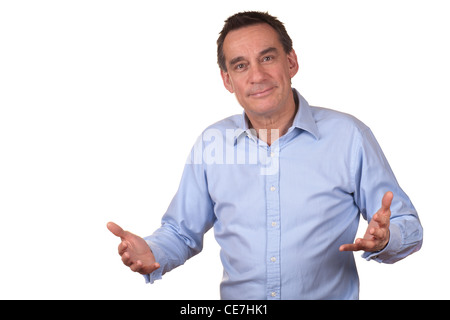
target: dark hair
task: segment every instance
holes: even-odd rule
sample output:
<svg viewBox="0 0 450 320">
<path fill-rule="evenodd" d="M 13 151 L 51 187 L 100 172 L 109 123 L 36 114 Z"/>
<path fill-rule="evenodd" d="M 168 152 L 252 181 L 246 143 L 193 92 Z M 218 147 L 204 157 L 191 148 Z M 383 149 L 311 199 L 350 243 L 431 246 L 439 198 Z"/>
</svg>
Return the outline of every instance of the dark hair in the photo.
<svg viewBox="0 0 450 320">
<path fill-rule="evenodd" d="M 279 21 L 276 17 L 272 16 L 266 12 L 250 11 L 246 12 L 241 12 L 234 15 L 225 20 L 225 24 L 217 41 L 217 61 L 220 68 L 226 72 L 227 70 L 223 48 L 223 44 L 226 37 L 229 32 L 234 30 L 253 25 L 265 23 L 269 25 L 278 33 L 279 39 L 286 53 L 290 53 L 292 50 L 292 41 L 287 32 L 282 22 Z"/>
</svg>

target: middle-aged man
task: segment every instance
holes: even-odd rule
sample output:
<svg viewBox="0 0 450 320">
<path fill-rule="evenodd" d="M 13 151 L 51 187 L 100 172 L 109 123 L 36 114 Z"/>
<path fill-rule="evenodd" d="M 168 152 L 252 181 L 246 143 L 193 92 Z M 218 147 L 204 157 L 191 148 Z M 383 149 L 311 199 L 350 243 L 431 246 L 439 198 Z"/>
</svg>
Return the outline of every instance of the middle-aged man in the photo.
<svg viewBox="0 0 450 320">
<path fill-rule="evenodd" d="M 292 42 L 281 22 L 266 12 L 242 12 L 228 18 L 218 40 L 218 61 L 223 82 L 227 90 L 234 93 L 244 112 L 215 123 L 204 131 L 194 146 L 185 166 L 179 189 L 162 219 L 162 226 L 150 236 L 143 239 L 110 222 L 107 228 L 122 240 L 118 250 L 125 265 L 142 274 L 152 283 L 202 250 L 204 233 L 212 227 L 221 250 L 220 255 L 224 270 L 220 289 L 222 299 L 357 299 L 359 295 L 359 280 L 352 251 L 364 250 L 363 257 L 386 263 L 393 263 L 420 249 L 422 242 L 422 229 L 416 210 L 398 183 L 370 129 L 352 116 L 328 109 L 313 107 L 291 86 L 291 80 L 297 73 L 299 66 Z M 360 214 L 369 222 L 364 238 L 355 240 Z"/>
</svg>

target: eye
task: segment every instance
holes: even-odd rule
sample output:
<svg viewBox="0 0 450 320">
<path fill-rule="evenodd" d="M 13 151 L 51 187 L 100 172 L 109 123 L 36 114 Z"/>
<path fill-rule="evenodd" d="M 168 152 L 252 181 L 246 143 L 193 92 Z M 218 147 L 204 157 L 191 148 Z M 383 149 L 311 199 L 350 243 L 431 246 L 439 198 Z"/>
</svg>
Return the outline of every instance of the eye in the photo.
<svg viewBox="0 0 450 320">
<path fill-rule="evenodd" d="M 240 63 L 236 65 L 235 68 L 237 70 L 242 70 L 247 66 L 243 63 Z"/>
<path fill-rule="evenodd" d="M 263 62 L 268 62 L 274 59 L 273 58 L 272 56 L 267 56 L 263 58 Z"/>
</svg>

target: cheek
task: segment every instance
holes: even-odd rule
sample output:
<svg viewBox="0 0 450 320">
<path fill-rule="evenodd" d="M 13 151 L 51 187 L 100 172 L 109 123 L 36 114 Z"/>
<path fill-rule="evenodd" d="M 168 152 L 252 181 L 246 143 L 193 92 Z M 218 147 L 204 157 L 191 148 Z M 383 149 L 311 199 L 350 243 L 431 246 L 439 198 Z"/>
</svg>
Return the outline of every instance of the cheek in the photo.
<svg viewBox="0 0 450 320">
<path fill-rule="evenodd" d="M 236 91 L 235 92 L 235 96 L 237 100 L 241 106 L 245 106 L 249 103 L 246 102 L 246 97 L 243 93 Z"/>
<path fill-rule="evenodd" d="M 289 69 L 287 66 L 283 66 L 285 67 L 277 73 L 276 77 L 280 83 L 290 83 L 291 78 L 291 74 Z"/>
<path fill-rule="evenodd" d="M 239 100 L 241 100 L 245 95 L 245 86 L 238 82 L 240 81 L 234 81 L 230 82 L 233 89 L 234 93 Z"/>
</svg>

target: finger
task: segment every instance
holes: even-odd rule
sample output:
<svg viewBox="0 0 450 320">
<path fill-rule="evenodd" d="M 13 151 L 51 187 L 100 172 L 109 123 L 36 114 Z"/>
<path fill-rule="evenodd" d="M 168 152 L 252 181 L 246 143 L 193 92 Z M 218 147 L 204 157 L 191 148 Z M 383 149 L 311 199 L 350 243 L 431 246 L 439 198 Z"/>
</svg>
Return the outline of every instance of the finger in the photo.
<svg viewBox="0 0 450 320">
<path fill-rule="evenodd" d="M 150 266 L 146 268 L 143 264 L 141 260 L 137 260 L 136 263 L 134 263 L 130 265 L 130 269 L 135 272 L 136 272 L 146 275 L 144 274 L 149 274 L 158 269 L 159 267 L 160 269 L 160 264 L 156 262 Z"/>
<path fill-rule="evenodd" d="M 150 266 L 146 268 L 147 267 L 142 267 L 141 269 L 136 272 L 138 272 L 144 275 L 147 274 L 149 274 L 156 270 L 160 268 L 160 264 L 156 262 Z"/>
<path fill-rule="evenodd" d="M 138 261 L 135 262 L 137 263 L 133 263 L 130 267 L 130 269 L 134 272 L 140 272 L 141 268 L 142 270 L 143 264 L 139 259 Z"/>
<path fill-rule="evenodd" d="M 343 252 L 346 251 L 356 251 L 361 250 L 354 244 L 345 244 L 340 246 L 339 251 Z"/>
<path fill-rule="evenodd" d="M 379 227 L 382 228 L 388 228 L 390 223 L 390 210 L 384 213 L 379 213 L 381 212 L 376 213 L 373 217 L 374 221 L 376 221 L 377 222 Z"/>
<path fill-rule="evenodd" d="M 391 206 L 394 195 L 393 194 L 391 191 L 389 191 L 385 193 L 382 199 L 382 204 L 381 209 L 382 211 L 386 211 L 390 210 L 390 206 Z"/>
<path fill-rule="evenodd" d="M 125 232 L 121 227 L 116 224 L 112 222 L 108 222 L 107 226 L 108 230 L 118 237 L 124 238 Z"/>
<path fill-rule="evenodd" d="M 369 230 L 369 234 L 375 238 L 379 238 L 382 237 L 382 232 L 380 228 L 372 228 Z"/>
<path fill-rule="evenodd" d="M 374 240 L 362 239 L 361 238 L 359 242 L 360 250 L 362 250 L 367 252 L 371 252 L 376 251 L 375 249 L 377 245 L 381 241 Z"/>
<path fill-rule="evenodd" d="M 370 231 L 370 235 L 372 235 L 375 239 L 384 240 L 388 237 L 389 229 L 381 228 L 372 228 Z"/>
<path fill-rule="evenodd" d="M 128 247 L 128 245 L 126 241 L 122 241 L 119 245 L 118 250 L 119 255 L 121 255 L 122 256 Z"/>
<path fill-rule="evenodd" d="M 351 244 L 344 244 L 340 246 L 339 250 L 342 251 L 357 251 L 362 250 L 361 246 L 360 244 L 362 239 L 357 239 L 356 238 L 355 243 Z"/>
<path fill-rule="evenodd" d="M 126 252 L 120 257 L 122 258 L 122 262 L 127 266 L 130 266 L 132 263 L 130 256 L 128 252 Z"/>
</svg>

